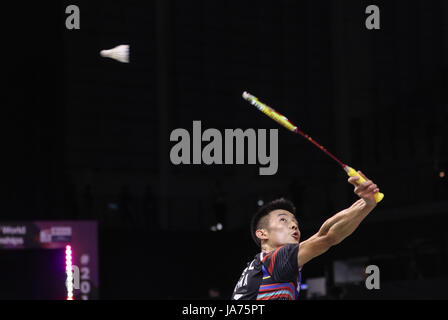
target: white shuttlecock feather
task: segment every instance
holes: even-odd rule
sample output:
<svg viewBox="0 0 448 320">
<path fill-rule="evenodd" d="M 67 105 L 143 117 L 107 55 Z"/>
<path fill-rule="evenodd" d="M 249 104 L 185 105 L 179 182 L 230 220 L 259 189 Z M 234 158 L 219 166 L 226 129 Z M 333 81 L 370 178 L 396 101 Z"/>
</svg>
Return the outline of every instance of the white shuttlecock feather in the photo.
<svg viewBox="0 0 448 320">
<path fill-rule="evenodd" d="M 130 49 L 129 45 L 121 45 L 109 50 L 103 50 L 100 52 L 100 56 L 113 59 L 122 63 L 129 63 L 129 55 Z"/>
</svg>

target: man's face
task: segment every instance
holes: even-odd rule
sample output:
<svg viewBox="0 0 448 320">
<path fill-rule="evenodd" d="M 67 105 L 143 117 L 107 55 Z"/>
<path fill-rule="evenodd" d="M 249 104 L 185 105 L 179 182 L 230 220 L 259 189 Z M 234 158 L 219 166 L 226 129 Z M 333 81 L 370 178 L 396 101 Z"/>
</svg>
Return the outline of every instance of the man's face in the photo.
<svg viewBox="0 0 448 320">
<path fill-rule="evenodd" d="M 280 210 L 275 210 L 269 213 L 269 226 L 267 230 L 268 242 L 271 246 L 276 247 L 281 246 L 286 244 L 290 244 L 299 243 L 300 239 L 300 232 L 298 227 L 298 223 L 296 219 L 293 214 L 287 211 L 279 209 Z"/>
</svg>

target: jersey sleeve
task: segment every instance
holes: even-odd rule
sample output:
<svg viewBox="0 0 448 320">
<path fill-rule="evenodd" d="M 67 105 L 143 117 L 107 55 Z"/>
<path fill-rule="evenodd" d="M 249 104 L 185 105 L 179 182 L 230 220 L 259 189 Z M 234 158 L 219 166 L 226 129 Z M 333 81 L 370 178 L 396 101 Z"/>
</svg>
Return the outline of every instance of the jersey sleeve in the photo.
<svg viewBox="0 0 448 320">
<path fill-rule="evenodd" d="M 299 244 L 287 244 L 266 255 L 262 261 L 264 267 L 271 276 L 275 282 L 285 282 L 296 281 L 299 270 L 298 261 L 298 256 Z"/>
</svg>

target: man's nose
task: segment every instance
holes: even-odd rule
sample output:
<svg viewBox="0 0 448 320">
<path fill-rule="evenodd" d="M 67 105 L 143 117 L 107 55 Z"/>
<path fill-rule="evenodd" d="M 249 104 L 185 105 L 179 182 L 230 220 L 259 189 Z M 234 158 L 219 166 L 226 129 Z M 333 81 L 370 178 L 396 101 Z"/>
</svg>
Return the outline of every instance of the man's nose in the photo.
<svg viewBox="0 0 448 320">
<path fill-rule="evenodd" d="M 295 230 L 299 229 L 298 228 L 296 224 L 292 224 L 291 227 L 291 229 Z"/>
</svg>

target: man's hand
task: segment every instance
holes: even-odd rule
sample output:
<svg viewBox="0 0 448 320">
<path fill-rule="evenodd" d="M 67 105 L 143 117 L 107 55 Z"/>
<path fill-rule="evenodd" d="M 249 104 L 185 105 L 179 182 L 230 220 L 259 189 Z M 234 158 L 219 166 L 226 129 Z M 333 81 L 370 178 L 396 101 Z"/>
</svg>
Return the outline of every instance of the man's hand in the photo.
<svg viewBox="0 0 448 320">
<path fill-rule="evenodd" d="M 365 218 L 377 205 L 374 195 L 379 192 L 379 188 L 361 172 L 357 171 L 366 181 L 358 186 L 359 177 L 351 177 L 347 180 L 355 187 L 354 191 L 361 199 L 356 201 L 352 206 L 339 212 L 325 221 L 318 232 L 310 238 L 300 243 L 298 255 L 298 263 L 300 267 L 309 261 L 325 252 L 331 247 L 338 244 L 354 232 Z"/>
<path fill-rule="evenodd" d="M 354 193 L 366 201 L 367 205 L 372 206 L 376 206 L 376 201 L 374 197 L 374 195 L 380 191 L 380 190 L 376 184 L 375 184 L 369 179 L 360 171 L 357 172 L 366 180 L 366 181 L 361 184 L 358 184 L 359 177 L 349 177 L 348 182 L 352 184 L 355 188 L 354 189 Z"/>
</svg>

